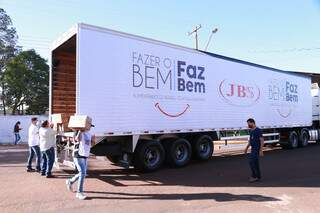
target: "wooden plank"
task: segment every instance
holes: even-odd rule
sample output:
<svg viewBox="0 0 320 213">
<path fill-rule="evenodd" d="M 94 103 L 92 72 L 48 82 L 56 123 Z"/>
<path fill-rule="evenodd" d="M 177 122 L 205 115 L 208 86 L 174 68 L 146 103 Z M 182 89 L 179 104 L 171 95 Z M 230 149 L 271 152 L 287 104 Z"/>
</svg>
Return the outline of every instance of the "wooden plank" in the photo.
<svg viewBox="0 0 320 213">
<path fill-rule="evenodd" d="M 60 105 L 54 104 L 53 107 L 53 109 L 62 109 L 66 111 L 73 111 L 77 108 L 76 107 L 75 105 L 64 105 L 58 104 Z"/>
<path fill-rule="evenodd" d="M 74 91 L 53 91 L 53 95 L 71 95 L 75 96 L 76 94 L 76 92 Z"/>
<path fill-rule="evenodd" d="M 61 94 L 59 95 L 70 94 L 76 94 L 76 90 L 74 89 L 69 89 L 68 91 L 66 87 L 59 89 L 55 89 L 54 87 L 53 94 L 57 94 L 57 95 Z M 67 93 L 64 93 L 65 92 Z"/>
<path fill-rule="evenodd" d="M 72 78 L 76 78 L 76 74 L 74 72 L 76 70 L 71 70 L 72 72 L 53 72 L 52 76 L 55 77 L 62 76 L 66 76 Z"/>
<path fill-rule="evenodd" d="M 56 114 L 57 113 L 63 113 L 70 114 L 74 114 L 76 110 L 76 108 L 59 107 L 54 107 L 52 111 Z"/>
<path fill-rule="evenodd" d="M 60 79 L 53 79 L 53 83 L 57 82 L 60 83 L 76 83 L 76 80 L 74 79 L 58 78 Z"/>
<path fill-rule="evenodd" d="M 65 61 L 70 60 L 68 61 L 72 60 L 76 61 L 76 54 L 71 53 L 59 52 L 61 53 L 57 53 L 54 55 L 56 59 L 57 58 L 59 60 L 63 60 Z"/>
<path fill-rule="evenodd" d="M 55 103 L 59 103 L 61 101 L 66 101 L 66 97 L 54 97 L 53 101 L 53 105 Z M 76 99 L 75 98 L 68 98 L 68 102 L 73 102 L 73 105 L 76 101 Z"/>
<path fill-rule="evenodd" d="M 75 107 L 75 102 L 57 102 L 57 101 L 53 103 L 55 107 L 56 106 L 70 106 Z"/>
<path fill-rule="evenodd" d="M 71 77 L 62 75 L 55 75 L 57 76 L 52 76 L 52 80 L 53 82 L 68 81 L 76 83 L 74 82 L 76 82 L 76 78 L 75 77 Z"/>
<path fill-rule="evenodd" d="M 72 92 L 70 91 L 76 92 L 75 88 L 73 87 L 53 87 L 54 91 L 65 91 Z"/>
<path fill-rule="evenodd" d="M 58 110 L 60 110 L 60 113 L 64 111 L 67 113 L 75 111 L 76 107 L 74 106 L 69 106 L 71 107 L 67 106 L 62 106 L 58 105 L 60 106 L 54 106 L 53 109 L 57 111 Z"/>
<path fill-rule="evenodd" d="M 53 102 L 51 103 L 55 104 L 56 103 L 60 103 L 64 102 L 69 103 L 75 105 L 76 100 L 69 100 L 69 96 L 64 96 L 64 100 L 61 100 L 61 96 L 59 97 L 60 99 L 59 100 L 54 98 L 52 100 Z"/>
<path fill-rule="evenodd" d="M 54 99 L 53 102 L 54 105 L 74 105 L 75 107 L 75 101 L 71 100 L 72 101 L 66 100 L 62 100 L 64 101 Z"/>
<path fill-rule="evenodd" d="M 68 82 L 68 83 L 56 81 L 52 83 L 53 86 L 62 87 L 72 87 L 76 88 L 76 83 L 74 82 Z"/>
<path fill-rule="evenodd" d="M 58 66 L 53 69 L 53 73 L 55 73 L 57 71 L 71 70 L 75 70 L 76 69 L 76 65 L 72 63 L 68 63 L 60 62 L 64 64 L 59 64 Z"/>
</svg>

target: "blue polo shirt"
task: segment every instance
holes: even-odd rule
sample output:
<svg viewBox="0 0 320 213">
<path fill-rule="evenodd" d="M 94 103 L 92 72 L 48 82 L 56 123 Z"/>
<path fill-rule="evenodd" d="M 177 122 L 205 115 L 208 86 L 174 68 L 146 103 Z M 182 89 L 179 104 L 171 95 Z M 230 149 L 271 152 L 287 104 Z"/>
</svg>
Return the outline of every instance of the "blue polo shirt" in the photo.
<svg viewBox="0 0 320 213">
<path fill-rule="evenodd" d="M 256 128 L 250 131 L 250 138 L 249 142 L 251 146 L 251 153 L 254 154 L 258 154 L 260 150 L 260 144 L 261 146 L 260 137 L 262 137 L 262 132 L 260 128 L 256 127 Z"/>
</svg>

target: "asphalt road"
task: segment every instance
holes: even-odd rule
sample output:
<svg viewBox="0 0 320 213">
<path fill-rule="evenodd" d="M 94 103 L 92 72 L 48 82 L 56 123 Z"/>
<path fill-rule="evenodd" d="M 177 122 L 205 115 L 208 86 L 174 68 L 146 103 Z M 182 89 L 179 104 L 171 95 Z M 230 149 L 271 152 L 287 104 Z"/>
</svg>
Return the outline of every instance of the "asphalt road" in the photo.
<svg viewBox="0 0 320 213">
<path fill-rule="evenodd" d="M 27 173 L 25 169 L 25 163 L 27 156 L 26 147 L 0 146 L 0 212 L 102 212 L 197 212 L 252 212 L 256 213 L 265 212 L 305 212 L 309 213 L 320 212 L 320 145 L 311 144 L 306 148 L 291 150 L 278 149 L 266 152 L 261 162 L 263 181 L 258 183 L 250 184 L 247 181 L 249 174 L 248 162 L 246 155 L 226 154 L 218 154 L 205 163 L 193 162 L 187 167 L 179 169 L 164 168 L 159 171 L 148 174 L 140 174 L 131 169 L 126 170 L 115 166 L 107 162 L 90 159 L 90 171 L 85 183 L 85 193 L 89 196 L 87 200 L 82 201 L 75 199 L 75 194 L 67 191 L 65 185 L 65 180 L 73 174 L 72 169 L 56 170 L 52 173 L 57 177 L 53 179 L 47 179 L 36 173 Z"/>
</svg>

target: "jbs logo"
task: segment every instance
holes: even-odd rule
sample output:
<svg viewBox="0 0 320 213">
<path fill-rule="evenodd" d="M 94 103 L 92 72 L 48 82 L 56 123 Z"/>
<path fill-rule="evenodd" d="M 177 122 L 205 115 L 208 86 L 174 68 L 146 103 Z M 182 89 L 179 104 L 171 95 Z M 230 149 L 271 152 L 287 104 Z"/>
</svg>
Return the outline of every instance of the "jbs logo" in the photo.
<svg viewBox="0 0 320 213">
<path fill-rule="evenodd" d="M 240 98 L 254 98 L 253 87 L 243 85 L 235 84 L 229 84 L 229 91 L 226 95 L 230 97 L 235 96 L 239 97 Z"/>
<path fill-rule="evenodd" d="M 225 79 L 220 83 L 219 90 L 220 94 L 224 101 L 232 105 L 239 106 L 250 106 L 254 104 L 259 100 L 260 96 L 260 90 L 258 86 L 249 82 L 238 82 Z"/>
</svg>

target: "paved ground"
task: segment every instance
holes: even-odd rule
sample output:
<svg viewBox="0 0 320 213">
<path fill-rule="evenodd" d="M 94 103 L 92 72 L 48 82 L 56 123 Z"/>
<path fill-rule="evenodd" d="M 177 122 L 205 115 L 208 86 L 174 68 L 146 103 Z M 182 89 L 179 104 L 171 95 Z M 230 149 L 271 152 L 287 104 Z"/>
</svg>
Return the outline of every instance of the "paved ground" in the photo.
<svg viewBox="0 0 320 213">
<path fill-rule="evenodd" d="M 67 191 L 64 183 L 66 178 L 70 177 L 73 172 L 69 169 L 54 171 L 55 179 L 47 179 L 35 173 L 25 173 L 25 162 L 27 155 L 25 147 L 16 147 L 0 146 L 0 212 L 121 212 L 182 212 L 186 213 L 197 212 L 230 212 L 234 213 L 241 212 L 287 212 L 320 212 L 320 164 L 320 145 L 311 145 L 307 148 L 292 150 L 285 150 L 279 149 L 267 152 L 262 160 L 263 182 L 254 184 L 247 183 L 248 169 L 246 156 L 242 155 L 227 156 L 223 154 L 213 157 L 210 161 L 203 163 L 194 162 L 187 167 L 180 169 L 173 169 L 165 168 L 157 172 L 149 174 L 139 174 L 132 170 L 123 170 L 108 163 L 91 159 L 91 170 L 85 184 L 85 190 L 90 199 L 83 201 L 75 199 L 75 194 Z"/>
</svg>

